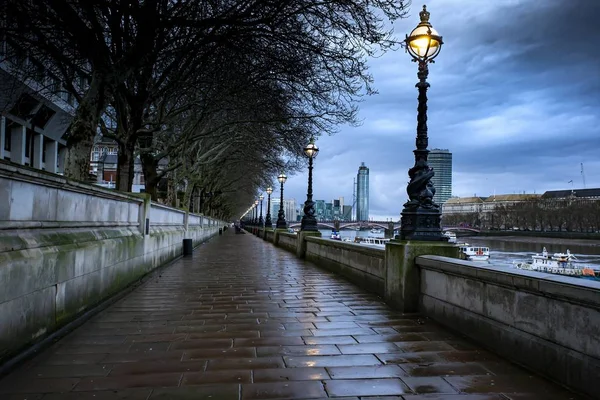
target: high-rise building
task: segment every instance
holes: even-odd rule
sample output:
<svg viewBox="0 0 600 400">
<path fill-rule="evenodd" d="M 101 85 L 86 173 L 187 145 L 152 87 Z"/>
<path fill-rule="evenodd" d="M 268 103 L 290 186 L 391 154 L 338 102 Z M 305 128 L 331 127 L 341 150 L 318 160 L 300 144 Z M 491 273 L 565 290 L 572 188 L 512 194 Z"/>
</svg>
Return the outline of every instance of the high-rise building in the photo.
<svg viewBox="0 0 600 400">
<path fill-rule="evenodd" d="M 358 170 L 357 178 L 356 197 L 356 216 L 357 220 L 362 221 L 369 221 L 369 169 L 366 167 L 364 162 L 362 162 Z"/>
<path fill-rule="evenodd" d="M 283 205 L 283 209 L 285 214 L 285 218 L 288 223 L 297 221 L 297 212 L 296 203 L 295 199 L 284 199 Z M 276 223 L 278 216 L 280 202 L 280 198 L 275 198 L 271 197 L 271 218 L 274 224 Z"/>
<path fill-rule="evenodd" d="M 344 221 L 351 221 L 352 219 L 352 206 L 348 205 L 344 205 L 343 207 L 342 218 L 340 218 Z"/>
<path fill-rule="evenodd" d="M 428 156 L 428 163 L 433 169 L 435 174 L 432 181 L 436 191 L 433 200 L 440 206 L 448 200 L 452 195 L 452 153 L 447 149 L 432 149 Z"/>
<path fill-rule="evenodd" d="M 325 201 L 323 200 L 316 200 L 315 203 L 315 215 L 318 221 L 321 221 L 325 219 Z"/>
</svg>

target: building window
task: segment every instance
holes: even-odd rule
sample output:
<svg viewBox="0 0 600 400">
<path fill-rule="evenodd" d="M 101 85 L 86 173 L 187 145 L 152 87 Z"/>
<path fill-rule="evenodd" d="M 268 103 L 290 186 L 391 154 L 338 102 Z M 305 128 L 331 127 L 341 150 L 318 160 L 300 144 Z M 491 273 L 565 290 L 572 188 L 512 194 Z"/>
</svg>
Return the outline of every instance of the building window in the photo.
<svg viewBox="0 0 600 400">
<path fill-rule="evenodd" d="M 117 154 L 118 152 L 118 148 L 116 147 L 111 147 L 109 149 L 108 147 L 108 152 L 109 156 L 111 154 Z"/>
</svg>

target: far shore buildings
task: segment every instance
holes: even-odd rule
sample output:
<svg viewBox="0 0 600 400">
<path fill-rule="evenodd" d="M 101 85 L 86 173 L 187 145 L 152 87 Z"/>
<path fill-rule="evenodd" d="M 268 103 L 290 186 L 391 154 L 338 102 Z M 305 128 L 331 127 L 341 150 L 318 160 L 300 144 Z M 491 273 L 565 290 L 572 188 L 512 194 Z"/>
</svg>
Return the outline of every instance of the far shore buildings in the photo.
<svg viewBox="0 0 600 400">
<path fill-rule="evenodd" d="M 593 189 L 585 189 L 563 190 L 547 191 L 542 194 L 510 194 L 494 195 L 486 197 L 453 197 L 446 201 L 442 206 L 442 216 L 450 219 L 454 216 L 471 214 L 475 214 L 484 225 L 491 220 L 492 213 L 498 208 L 503 206 L 508 207 L 534 200 L 548 200 L 565 201 L 577 199 L 577 200 L 600 201 L 600 187 Z"/>
</svg>

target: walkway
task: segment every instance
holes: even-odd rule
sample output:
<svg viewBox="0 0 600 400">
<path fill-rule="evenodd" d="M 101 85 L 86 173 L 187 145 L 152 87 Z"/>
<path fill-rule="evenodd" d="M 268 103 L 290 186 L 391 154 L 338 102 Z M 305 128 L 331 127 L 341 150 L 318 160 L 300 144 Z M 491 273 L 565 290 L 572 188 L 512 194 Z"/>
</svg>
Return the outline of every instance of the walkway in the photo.
<svg viewBox="0 0 600 400">
<path fill-rule="evenodd" d="M 506 362 L 435 325 L 431 321 L 413 316 L 404 316 L 388 308 L 380 299 L 249 234 L 235 235 L 230 231 L 199 247 L 192 258 L 181 260 L 129 295 L 89 321 L 17 371 L 0 382 L 0 398 L 4 400 L 210 399 L 221 400 L 342 398 L 355 400 L 383 396 L 387 399 L 419 400 L 423 399 L 476 400 L 575 399 L 579 398 Z"/>
</svg>

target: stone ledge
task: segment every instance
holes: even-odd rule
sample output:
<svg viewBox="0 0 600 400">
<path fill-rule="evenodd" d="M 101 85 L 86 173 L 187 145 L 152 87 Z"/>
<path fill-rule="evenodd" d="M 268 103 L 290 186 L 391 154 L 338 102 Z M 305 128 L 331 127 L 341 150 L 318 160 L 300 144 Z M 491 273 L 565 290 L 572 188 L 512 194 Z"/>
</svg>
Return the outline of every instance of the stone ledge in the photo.
<svg viewBox="0 0 600 400">
<path fill-rule="evenodd" d="M 474 265 L 472 262 L 437 256 L 419 256 L 416 263 L 422 268 L 442 271 L 451 274 L 466 277 L 520 290 L 581 304 L 585 306 L 600 309 L 600 297 L 597 293 L 600 289 L 600 282 L 591 281 L 579 278 L 553 276 L 539 272 L 511 269 L 504 267 Z"/>
<path fill-rule="evenodd" d="M 117 200 L 131 202 L 140 204 L 144 202 L 143 198 L 131 194 L 115 191 L 91 184 L 69 179 L 63 176 L 23 166 L 19 166 L 0 159 L 0 179 L 5 178 L 13 181 L 17 181 L 69 191 Z"/>
<path fill-rule="evenodd" d="M 340 241 L 332 240 L 323 238 L 311 237 L 307 237 L 305 241 L 311 242 L 330 247 L 338 248 L 355 252 L 374 257 L 384 259 L 385 255 L 385 249 L 371 248 L 352 243 L 347 243 Z"/>
</svg>

